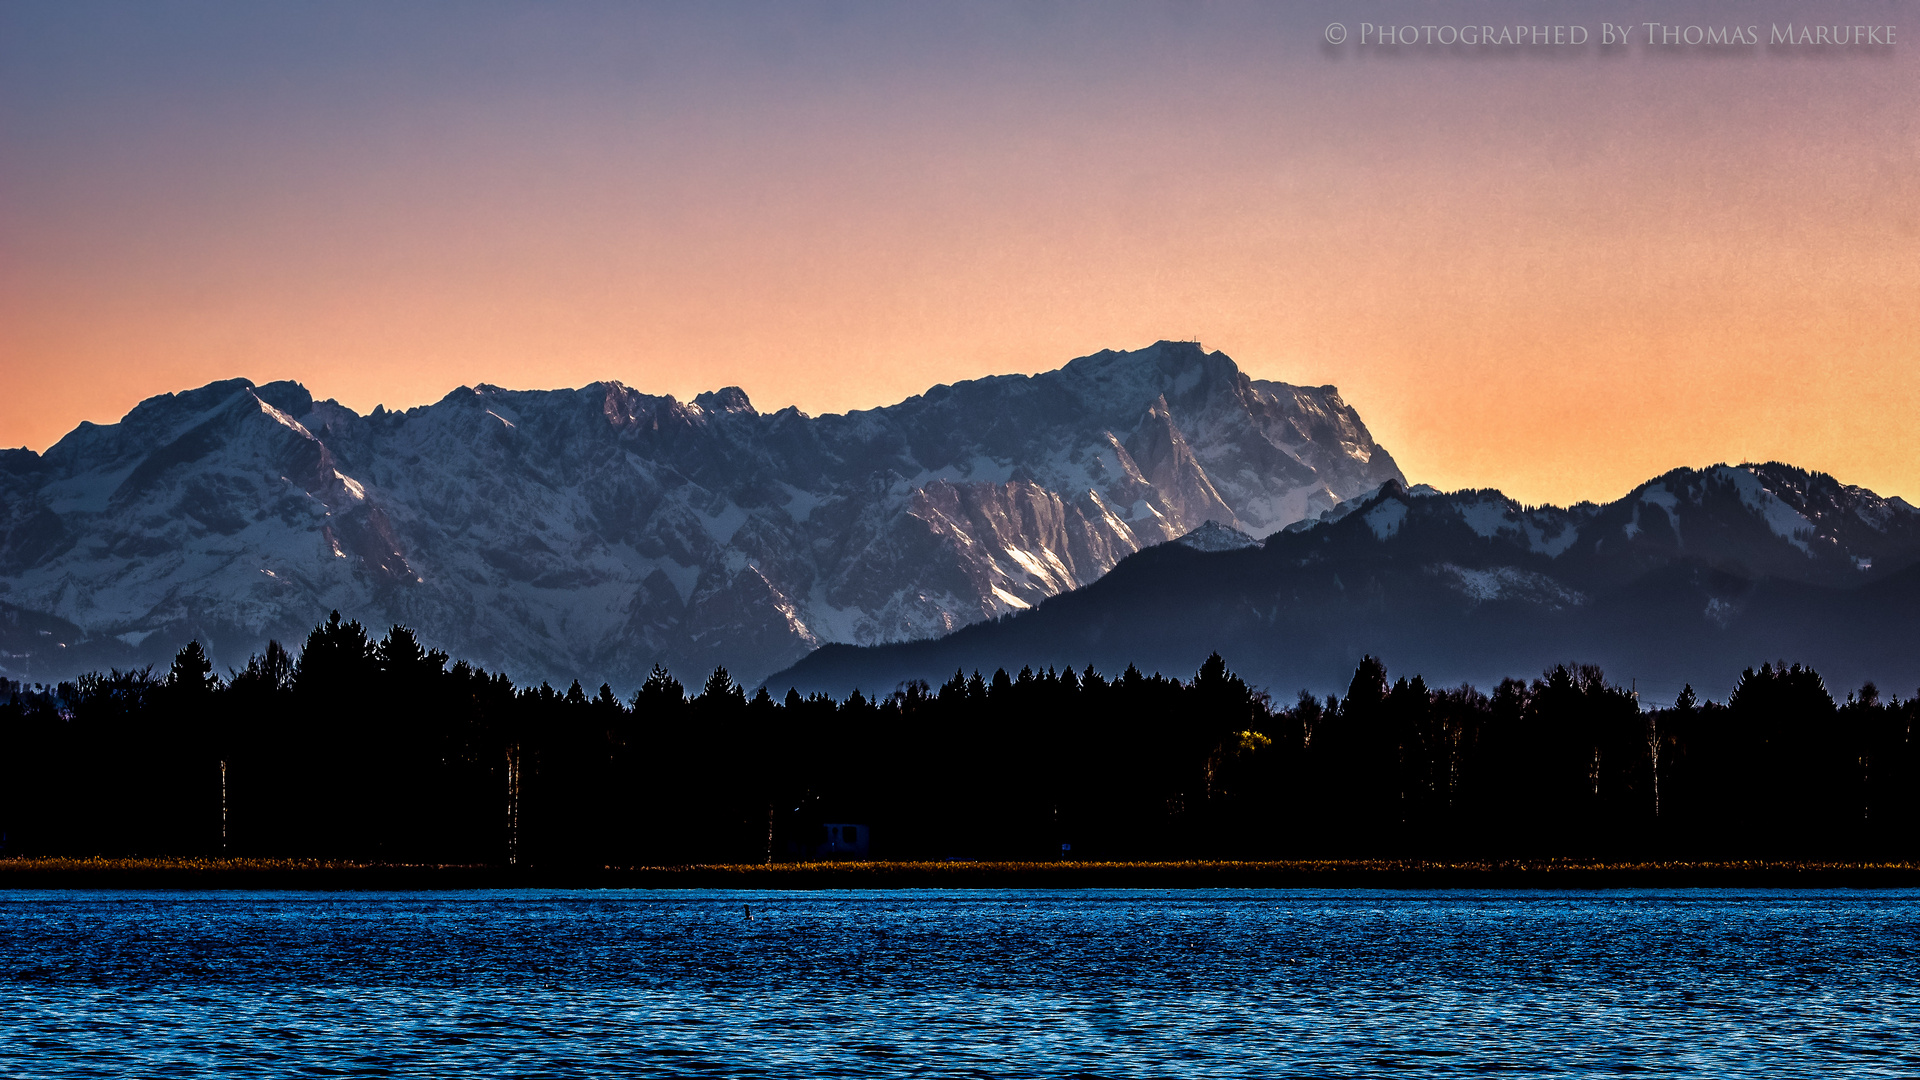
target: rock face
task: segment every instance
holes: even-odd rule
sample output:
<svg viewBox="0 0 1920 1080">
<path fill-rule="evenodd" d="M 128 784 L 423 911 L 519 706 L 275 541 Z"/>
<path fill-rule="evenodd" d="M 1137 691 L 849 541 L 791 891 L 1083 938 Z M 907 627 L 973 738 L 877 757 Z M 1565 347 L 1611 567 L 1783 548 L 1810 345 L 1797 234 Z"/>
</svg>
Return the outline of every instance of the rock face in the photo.
<svg viewBox="0 0 1920 1080">
<path fill-rule="evenodd" d="M 1245 547 L 1217 524 L 1130 557 L 1097 582 L 1012 619 L 966 628 L 940 640 L 866 648 L 827 647 L 768 681 L 776 689 L 887 692 L 907 678 L 941 682 L 957 669 L 1090 664 L 1111 674 L 1129 665 L 1184 676 L 1217 649 L 1245 678 L 1276 691 L 1341 692 L 1363 654 L 1381 656 L 1400 674 L 1422 673 L 1433 686 L 1472 681 L 1487 690 L 1504 676 L 1529 676 L 1558 661 L 1596 662 L 1622 681 L 1634 680 L 1649 701 L 1670 701 L 1688 681 L 1703 695 L 1723 697 L 1742 668 L 1777 659 L 1811 662 L 1840 693 L 1869 679 L 1906 694 L 1920 683 L 1920 511 L 1903 501 L 1781 464 L 1676 469 L 1603 506 L 1525 507 L 1493 491 L 1441 492 L 1394 483 Z"/>
<path fill-rule="evenodd" d="M 163 661 L 189 637 L 209 642 L 220 665 L 239 665 L 270 636 L 294 644 L 333 608 L 378 628 L 405 622 L 438 648 L 521 678 L 635 684 L 656 661 L 692 678 L 720 663 L 751 682 L 828 642 L 871 644 L 939 635 L 1094 581 L 1125 556 L 1204 525 L 1261 536 L 1403 477 L 1335 390 L 1249 380 L 1226 355 L 1167 341 L 1136 352 L 1101 352 L 1036 376 L 1002 376 L 938 387 L 894 406 L 842 415 L 760 414 L 737 387 L 678 401 L 607 383 L 551 392 L 462 387 L 432 406 L 360 416 L 293 383 L 222 382 L 145 401 L 117 425 L 82 425 L 46 453 L 0 452 L 0 674 L 39 681 L 91 667 Z"/>
</svg>

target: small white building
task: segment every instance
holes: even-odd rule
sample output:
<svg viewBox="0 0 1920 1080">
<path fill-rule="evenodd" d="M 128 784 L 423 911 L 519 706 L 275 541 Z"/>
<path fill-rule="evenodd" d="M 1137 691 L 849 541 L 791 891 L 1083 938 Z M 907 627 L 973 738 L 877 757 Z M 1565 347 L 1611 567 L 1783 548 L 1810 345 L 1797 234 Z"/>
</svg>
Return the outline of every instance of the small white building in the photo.
<svg viewBox="0 0 1920 1080">
<path fill-rule="evenodd" d="M 816 837 L 811 854 L 815 857 L 824 858 L 846 857 L 864 858 L 868 855 L 870 842 L 870 830 L 866 825 L 847 823 L 830 823 L 822 826 Z"/>
</svg>

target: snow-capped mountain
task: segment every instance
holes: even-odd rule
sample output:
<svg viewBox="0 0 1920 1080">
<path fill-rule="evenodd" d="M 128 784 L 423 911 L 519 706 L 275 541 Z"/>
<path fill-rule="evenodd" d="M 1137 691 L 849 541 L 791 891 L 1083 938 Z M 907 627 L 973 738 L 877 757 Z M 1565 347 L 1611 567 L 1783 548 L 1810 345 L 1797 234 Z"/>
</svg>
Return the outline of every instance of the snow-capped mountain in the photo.
<svg viewBox="0 0 1920 1080">
<path fill-rule="evenodd" d="M 294 644 L 333 608 L 378 628 L 402 622 L 450 653 L 520 677 L 634 683 L 657 661 L 691 678 L 719 663 L 752 681 L 827 642 L 878 643 L 937 635 L 1094 581 L 1125 556 L 1204 526 L 1262 535 L 1404 478 L 1335 390 L 1249 380 L 1225 354 L 1164 341 L 1139 352 L 1102 352 L 1035 376 L 1001 376 L 937 387 L 897 405 L 842 415 L 760 414 L 737 387 L 679 401 L 608 383 L 551 392 L 463 386 L 432 406 L 360 416 L 293 383 L 224 382 L 144 401 L 116 425 L 83 424 L 45 454 L 0 451 L 0 673 L 44 681 L 98 665 L 162 661 L 191 636 L 210 643 L 220 664 L 239 665 L 270 636 Z"/>
<path fill-rule="evenodd" d="M 1257 548 L 1210 542 L 1164 544 L 1131 556 L 1098 582 L 1009 620 L 968 628 L 941 640 L 863 649 L 828 647 L 768 681 L 780 688 L 887 691 L 903 679 L 943 680 L 955 671 L 1044 664 L 1189 673 L 1215 649 L 1251 681 L 1279 691 L 1339 689 L 1364 653 L 1381 656 L 1400 673 L 1421 672 L 1432 686 L 1530 675 L 1557 661 L 1597 662 L 1621 680 L 1635 679 L 1652 700 L 1669 700 L 1688 681 L 1705 693 L 1724 694 L 1742 668 L 1777 658 L 1811 662 L 1841 689 L 1870 678 L 1904 692 L 1920 684 L 1920 511 L 1905 502 L 1781 464 L 1674 469 L 1607 505 L 1525 507 L 1493 491 L 1441 492 L 1394 482 L 1271 535 Z"/>
</svg>

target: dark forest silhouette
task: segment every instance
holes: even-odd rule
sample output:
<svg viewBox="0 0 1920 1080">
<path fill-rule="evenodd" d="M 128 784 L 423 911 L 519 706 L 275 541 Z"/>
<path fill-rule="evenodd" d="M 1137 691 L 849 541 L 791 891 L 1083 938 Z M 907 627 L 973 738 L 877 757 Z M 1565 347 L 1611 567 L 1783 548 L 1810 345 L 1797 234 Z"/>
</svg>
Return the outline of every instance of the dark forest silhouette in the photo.
<svg viewBox="0 0 1920 1080">
<path fill-rule="evenodd" d="M 628 701 L 609 689 L 522 687 L 430 649 L 397 625 L 378 641 L 336 613 L 294 657 L 276 643 L 220 679 L 197 642 L 181 650 L 167 673 L 114 671 L 47 688 L 0 682 L 0 826 L 7 854 L 258 855 L 555 866 L 754 862 L 798 856 L 823 821 L 869 824 L 876 858 L 969 858 L 1080 858 L 1467 857 L 1910 857 L 1920 846 L 1920 783 L 1913 736 L 1920 701 L 1881 697 L 1870 684 L 1837 704 L 1814 670 L 1772 662 L 1745 672 L 1724 704 L 1698 700 L 1690 687 L 1671 707 L 1648 709 L 1592 666 L 1558 666 L 1529 683 L 1507 678 L 1490 693 L 1389 677 L 1380 660 L 1363 659 L 1345 695 L 1276 706 L 1212 656 L 1192 679 L 1070 670 L 957 674 L 940 688 L 912 683 L 883 698 L 748 694 L 720 668 L 691 693 L 661 668 Z"/>
</svg>

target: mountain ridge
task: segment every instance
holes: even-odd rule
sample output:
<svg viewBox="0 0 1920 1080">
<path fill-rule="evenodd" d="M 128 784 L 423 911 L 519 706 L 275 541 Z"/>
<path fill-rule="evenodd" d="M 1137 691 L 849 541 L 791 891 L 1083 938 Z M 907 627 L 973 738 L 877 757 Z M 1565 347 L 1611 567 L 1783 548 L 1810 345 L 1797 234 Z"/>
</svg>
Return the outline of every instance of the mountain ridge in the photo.
<svg viewBox="0 0 1920 1080">
<path fill-rule="evenodd" d="M 448 651 L 523 677 L 637 683 L 654 662 L 696 672 L 721 664 L 753 680 L 828 641 L 878 642 L 942 633 L 1092 581 L 1126 555 L 1214 520 L 1245 532 L 1267 532 L 1404 476 L 1334 389 L 1251 380 L 1226 355 L 1178 341 L 1092 354 L 1050 371 L 943 384 L 890 407 L 811 417 L 791 407 L 763 415 L 737 386 L 704 392 L 685 402 L 606 381 L 571 390 L 515 391 L 483 384 L 457 388 L 430 405 L 360 415 L 293 382 L 226 380 L 145 400 L 116 425 L 82 424 L 42 455 L 10 450 L 0 462 L 0 667 L 13 677 L 61 677 L 81 667 L 155 662 L 190 636 L 207 641 L 221 664 L 237 666 L 269 637 L 298 637 L 333 608 L 372 624 L 406 623 Z"/>
<path fill-rule="evenodd" d="M 1436 685 L 1531 675 L 1556 662 L 1591 661 L 1670 698 L 1685 683 L 1729 686 L 1740 668 L 1783 656 L 1812 662 L 1833 677 L 1920 686 L 1920 511 L 1903 501 L 1778 463 L 1671 469 L 1607 504 L 1528 507 L 1487 489 L 1447 493 L 1395 483 L 1265 537 L 1259 546 L 1213 551 L 1177 544 L 1153 546 L 1121 562 L 1100 581 L 1016 617 L 980 624 L 935 641 L 863 649 L 827 647 L 767 681 L 773 689 L 886 692 L 903 679 L 945 680 L 955 669 L 1050 664 L 1188 672 L 1217 650 L 1251 681 L 1278 690 L 1338 690 L 1362 655 L 1371 653 Z"/>
</svg>

